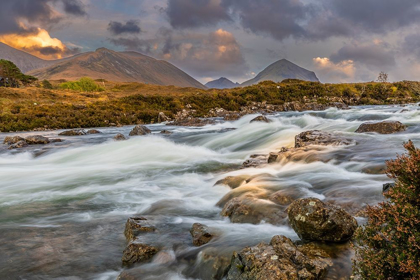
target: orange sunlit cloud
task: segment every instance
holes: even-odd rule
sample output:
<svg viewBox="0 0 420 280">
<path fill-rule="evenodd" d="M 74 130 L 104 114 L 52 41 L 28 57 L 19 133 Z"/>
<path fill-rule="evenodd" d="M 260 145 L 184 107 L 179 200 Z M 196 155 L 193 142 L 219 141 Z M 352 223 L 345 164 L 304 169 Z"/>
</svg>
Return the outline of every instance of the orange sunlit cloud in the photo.
<svg viewBox="0 0 420 280">
<path fill-rule="evenodd" d="M 4 43 L 10 46 L 27 52 L 38 57 L 45 59 L 58 59 L 63 57 L 67 49 L 67 48 L 60 40 L 56 38 L 52 38 L 46 30 L 38 28 L 38 34 L 16 34 L 0 35 L 0 42 Z"/>
</svg>

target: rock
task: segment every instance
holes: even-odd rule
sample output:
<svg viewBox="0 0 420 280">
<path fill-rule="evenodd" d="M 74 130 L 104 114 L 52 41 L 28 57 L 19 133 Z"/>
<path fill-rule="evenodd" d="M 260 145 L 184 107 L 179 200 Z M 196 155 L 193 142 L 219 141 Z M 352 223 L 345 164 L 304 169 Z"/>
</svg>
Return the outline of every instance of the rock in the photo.
<svg viewBox="0 0 420 280">
<path fill-rule="evenodd" d="M 242 117 L 241 114 L 237 113 L 229 113 L 231 114 L 227 114 L 224 116 L 224 120 L 227 121 L 234 121 L 240 119 Z"/>
<path fill-rule="evenodd" d="M 116 135 L 116 137 L 115 135 L 113 139 L 117 141 L 123 141 L 128 139 L 122 134 L 120 133 Z"/>
<path fill-rule="evenodd" d="M 385 122 L 373 123 L 364 123 L 361 125 L 359 127 L 356 131 L 356 133 L 377 132 L 375 133 L 384 134 L 390 134 L 398 132 L 405 131 L 407 127 L 400 122 L 398 121 L 383 121 Z"/>
<path fill-rule="evenodd" d="M 385 183 L 387 184 L 383 184 L 383 191 L 381 191 L 385 194 L 386 193 L 391 189 L 395 187 L 395 183 Z"/>
<path fill-rule="evenodd" d="M 271 122 L 267 117 L 263 116 L 259 116 L 250 121 L 250 123 L 257 122 L 262 122 L 269 123 Z"/>
<path fill-rule="evenodd" d="M 210 247 L 203 250 L 198 254 L 197 260 L 195 265 L 185 271 L 188 278 L 199 279 L 220 280 L 224 278 L 228 271 L 230 265 L 232 253 L 231 250 L 229 253 L 225 252 L 221 252 L 221 248 L 214 248 Z"/>
<path fill-rule="evenodd" d="M 21 141 L 25 141 L 25 139 L 19 136 L 8 136 L 4 138 L 3 144 L 5 144 L 10 145 L 15 144 Z"/>
<path fill-rule="evenodd" d="M 247 179 L 248 180 L 250 176 L 244 175 L 240 176 L 229 176 L 216 182 L 215 185 L 226 185 L 230 187 L 231 189 L 235 189 L 242 185 L 244 182 L 245 184 Z"/>
<path fill-rule="evenodd" d="M 295 148 L 299 148 L 308 146 L 313 145 L 319 145 L 326 146 L 331 145 L 335 146 L 342 145 L 348 145 L 352 144 L 352 141 L 347 139 L 336 136 L 330 133 L 317 130 L 311 130 L 313 131 L 308 131 L 300 133 L 300 134 L 295 137 Z"/>
<path fill-rule="evenodd" d="M 243 168 L 257 167 L 261 165 L 266 164 L 268 161 L 268 155 L 256 154 L 258 155 L 251 155 L 249 160 L 248 158 L 242 165 Z"/>
<path fill-rule="evenodd" d="M 92 130 L 88 130 L 87 133 L 88 134 L 99 134 L 103 133 L 99 131 L 94 129 L 90 129 Z"/>
<path fill-rule="evenodd" d="M 192 118 L 183 119 L 174 121 L 174 122 L 168 124 L 168 125 L 179 126 L 187 126 L 200 127 L 208 125 L 211 125 L 217 123 L 213 120 L 207 119 L 194 118 L 190 117 Z"/>
<path fill-rule="evenodd" d="M 128 266 L 137 263 L 141 263 L 146 262 L 152 259 L 154 255 L 156 255 L 159 251 L 160 250 L 156 247 L 138 243 L 130 243 L 126 248 L 123 253 L 122 261 L 124 265 Z"/>
<path fill-rule="evenodd" d="M 331 259 L 320 249 L 317 250 L 317 255 L 307 254 L 307 255 L 288 238 L 283 236 L 274 236 L 269 245 L 261 243 L 256 246 L 243 249 L 240 253 L 234 253 L 231 262 L 230 268 L 227 274 L 227 280 L 246 280 L 269 279 L 288 279 L 292 280 L 309 279 L 313 280 L 318 279 L 323 279 L 332 265 Z"/>
<path fill-rule="evenodd" d="M 271 202 L 266 201 L 251 197 L 237 197 L 228 201 L 224 206 L 221 213 L 222 216 L 229 217 L 232 223 L 246 223 L 257 224 L 263 222 L 263 221 L 269 223 L 277 225 L 283 224 L 286 217 L 286 215 L 283 208 L 280 206 Z"/>
<path fill-rule="evenodd" d="M 26 141 L 20 141 L 16 143 L 11 145 L 8 149 L 10 150 L 13 149 L 17 149 L 25 147 L 29 146 L 28 145 Z"/>
<path fill-rule="evenodd" d="M 133 128 L 134 129 L 130 132 L 129 136 L 140 136 L 144 135 L 151 134 L 151 130 L 146 127 L 147 126 L 139 125 L 138 125 Z"/>
<path fill-rule="evenodd" d="M 51 143 L 58 143 L 63 142 L 63 140 L 58 138 L 56 139 L 50 139 Z"/>
<path fill-rule="evenodd" d="M 163 130 L 159 133 L 167 135 L 171 135 L 172 133 L 172 132 L 167 130 Z"/>
<path fill-rule="evenodd" d="M 193 244 L 196 246 L 200 246 L 204 245 L 208 243 L 212 240 L 214 236 L 209 231 L 208 227 L 204 225 L 198 223 L 194 223 L 190 231 L 191 235 L 193 239 Z"/>
<path fill-rule="evenodd" d="M 25 141 L 30 145 L 42 144 L 46 144 L 50 143 L 50 140 L 47 138 L 43 136 L 37 135 L 33 136 L 29 136 L 25 138 Z"/>
<path fill-rule="evenodd" d="M 172 120 L 163 113 L 164 112 L 160 112 L 158 116 L 158 121 L 159 123 L 164 122 L 166 122 Z"/>
<path fill-rule="evenodd" d="M 298 199 L 304 195 L 303 193 L 296 188 L 286 188 L 288 189 L 281 190 L 274 193 L 270 195 L 269 199 L 275 203 L 283 206 L 287 206 L 297 199 Z"/>
<path fill-rule="evenodd" d="M 124 234 L 127 239 L 127 240 L 131 241 L 135 240 L 138 235 L 142 233 L 156 232 L 156 228 L 148 223 L 147 219 L 142 217 L 132 217 L 127 220 L 125 228 Z"/>
<path fill-rule="evenodd" d="M 71 130 L 65 131 L 59 134 L 61 136 L 82 136 L 87 134 L 87 132 L 83 129 L 73 129 L 75 130 Z"/>
<path fill-rule="evenodd" d="M 304 240 L 316 241 L 343 242 L 349 240 L 352 236 L 358 225 L 355 219 L 341 208 L 328 204 L 326 204 L 320 200 L 315 198 L 306 198 L 294 201 L 288 208 L 288 212 L 289 222 L 300 238 Z"/>
</svg>

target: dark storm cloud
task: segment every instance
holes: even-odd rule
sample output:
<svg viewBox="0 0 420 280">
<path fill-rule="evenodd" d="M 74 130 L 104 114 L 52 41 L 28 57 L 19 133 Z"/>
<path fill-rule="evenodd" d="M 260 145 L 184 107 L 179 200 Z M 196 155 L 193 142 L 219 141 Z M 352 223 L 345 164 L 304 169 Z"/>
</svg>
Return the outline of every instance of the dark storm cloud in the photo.
<svg viewBox="0 0 420 280">
<path fill-rule="evenodd" d="M 114 21 L 111 21 L 108 26 L 108 31 L 110 31 L 113 35 L 130 34 L 137 34 L 141 33 L 141 29 L 138 22 L 134 20 L 130 20 L 125 23 L 118 22 Z"/>
<path fill-rule="evenodd" d="M 66 13 L 78 16 L 83 16 L 87 15 L 84 5 L 78 0 L 63 0 L 64 10 Z"/>
</svg>

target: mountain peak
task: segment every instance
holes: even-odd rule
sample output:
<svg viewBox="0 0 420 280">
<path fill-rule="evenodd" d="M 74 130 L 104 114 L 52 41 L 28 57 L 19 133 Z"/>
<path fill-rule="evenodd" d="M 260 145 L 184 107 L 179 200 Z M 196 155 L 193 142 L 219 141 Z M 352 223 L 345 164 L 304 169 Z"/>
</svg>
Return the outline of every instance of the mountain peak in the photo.
<svg viewBox="0 0 420 280">
<path fill-rule="evenodd" d="M 205 86 L 209 88 L 224 89 L 229 88 L 233 88 L 239 86 L 239 84 L 237 83 L 235 83 L 228 79 L 224 77 L 222 77 L 218 79 L 213 81 L 208 82 Z"/>
</svg>

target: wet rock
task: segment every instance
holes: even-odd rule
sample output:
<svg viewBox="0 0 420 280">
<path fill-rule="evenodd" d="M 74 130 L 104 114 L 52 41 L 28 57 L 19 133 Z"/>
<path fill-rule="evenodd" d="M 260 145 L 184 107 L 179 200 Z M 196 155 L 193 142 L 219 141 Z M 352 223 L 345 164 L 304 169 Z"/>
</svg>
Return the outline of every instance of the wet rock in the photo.
<svg viewBox="0 0 420 280">
<path fill-rule="evenodd" d="M 262 122 L 269 123 L 271 122 L 267 117 L 263 116 L 259 116 L 250 121 L 250 123 L 257 122 Z"/>
<path fill-rule="evenodd" d="M 214 235 L 210 232 L 208 227 L 204 225 L 199 223 L 194 223 L 190 231 L 191 235 L 193 239 L 193 244 L 196 246 L 200 246 L 204 245 L 208 243 L 213 239 Z"/>
<path fill-rule="evenodd" d="M 286 213 L 282 207 L 274 203 L 264 200 L 260 200 L 256 198 L 250 197 L 237 197 L 228 201 L 224 206 L 221 212 L 221 216 L 229 217 L 232 223 L 245 223 L 258 224 L 264 221 L 265 222 L 277 225 L 283 224 L 286 217 Z"/>
<path fill-rule="evenodd" d="M 158 121 L 159 123 L 164 122 L 166 122 L 172 120 L 163 113 L 164 112 L 160 112 L 158 116 Z"/>
<path fill-rule="evenodd" d="M 257 154 L 255 155 L 251 155 L 250 158 L 245 161 L 242 165 L 243 168 L 257 167 L 261 165 L 266 164 L 268 160 L 268 155 Z"/>
<path fill-rule="evenodd" d="M 117 141 L 123 141 L 128 139 L 122 134 L 120 133 L 116 135 L 116 137 L 115 135 L 113 139 Z"/>
<path fill-rule="evenodd" d="M 301 133 L 295 137 L 295 148 L 299 148 L 308 146 L 313 145 L 319 145 L 326 146 L 330 145 L 335 146 L 344 145 L 348 145 L 352 144 L 352 141 L 332 134 L 330 133 L 317 130 L 313 130 L 311 131 L 306 131 Z"/>
<path fill-rule="evenodd" d="M 75 129 L 71 130 L 65 131 L 59 134 L 61 136 L 82 136 L 87 134 L 87 132 L 83 129 Z"/>
<path fill-rule="evenodd" d="M 130 133 L 129 136 L 141 136 L 149 134 L 151 134 L 151 130 L 149 129 L 145 126 L 141 125 L 138 125 L 134 127 Z"/>
<path fill-rule="evenodd" d="M 94 129 L 90 129 L 92 130 L 88 130 L 87 133 L 88 134 L 100 134 L 103 132 L 99 132 L 101 131 Z"/>
<path fill-rule="evenodd" d="M 281 190 L 274 193 L 269 196 L 269 199 L 275 203 L 283 206 L 287 206 L 297 199 L 305 195 L 295 188 L 289 188 L 287 189 Z"/>
<path fill-rule="evenodd" d="M 186 271 L 188 277 L 193 277 L 194 279 L 198 279 L 221 280 L 227 274 L 230 264 L 232 253 L 226 254 L 220 252 L 220 248 L 207 248 L 199 253 L 195 266 Z"/>
<path fill-rule="evenodd" d="M 390 190 L 395 187 L 395 183 L 385 183 L 387 184 L 383 184 L 383 191 L 382 191 L 384 194 L 388 192 Z"/>
<path fill-rule="evenodd" d="M 126 248 L 123 253 L 122 261 L 124 265 L 128 266 L 137 263 L 141 263 L 146 262 L 152 259 L 159 251 L 160 250 L 156 247 L 147 245 L 139 243 L 130 243 Z"/>
<path fill-rule="evenodd" d="M 50 139 L 51 143 L 59 143 L 63 142 L 63 140 L 58 138 L 56 139 Z"/>
<path fill-rule="evenodd" d="M 235 189 L 239 187 L 247 181 L 250 177 L 251 176 L 243 175 L 241 176 L 229 176 L 216 182 L 215 185 L 226 185 L 230 187 L 231 189 Z"/>
<path fill-rule="evenodd" d="M 15 144 L 21 141 L 25 141 L 25 139 L 19 136 L 8 136 L 4 138 L 3 144 L 5 144 L 10 145 Z"/>
<path fill-rule="evenodd" d="M 38 135 L 34 135 L 36 136 L 29 136 L 25 138 L 25 140 L 29 145 L 44 144 L 49 144 L 50 142 L 50 140 L 46 137 Z"/>
<path fill-rule="evenodd" d="M 14 149 L 18 149 L 23 148 L 28 146 L 27 142 L 25 141 L 20 141 L 16 143 L 11 145 L 8 149 L 10 150 Z"/>
<path fill-rule="evenodd" d="M 166 130 L 163 130 L 159 133 L 161 134 L 170 135 L 173 133 L 170 131 Z"/>
<path fill-rule="evenodd" d="M 336 242 L 343 242 L 349 240 L 352 236 L 357 227 L 357 223 L 354 218 L 342 209 L 330 204 L 326 204 L 320 200 L 315 198 L 308 198 L 304 199 L 300 199 L 295 201 L 289 206 L 288 211 L 289 222 L 300 238 L 304 240 Z"/>
<path fill-rule="evenodd" d="M 137 236 L 142 233 L 156 232 L 156 228 L 154 226 L 150 225 L 147 219 L 142 217 L 132 217 L 127 220 L 124 233 L 126 238 L 130 241 L 135 240 L 136 236 Z"/>
<path fill-rule="evenodd" d="M 230 268 L 227 275 L 227 280 L 243 280 L 272 279 L 322 279 L 326 276 L 328 269 L 332 264 L 331 259 L 321 249 L 317 250 L 318 255 L 304 254 L 289 238 L 282 236 L 274 236 L 269 244 L 261 243 L 253 247 L 247 247 L 238 253 L 234 253 L 231 262 Z"/>
<path fill-rule="evenodd" d="M 356 131 L 356 133 L 377 132 L 375 133 L 384 134 L 390 134 L 398 132 L 405 131 L 407 127 L 400 122 L 398 121 L 383 121 L 385 122 L 373 123 L 364 123 L 361 125 L 359 127 Z"/>
</svg>

